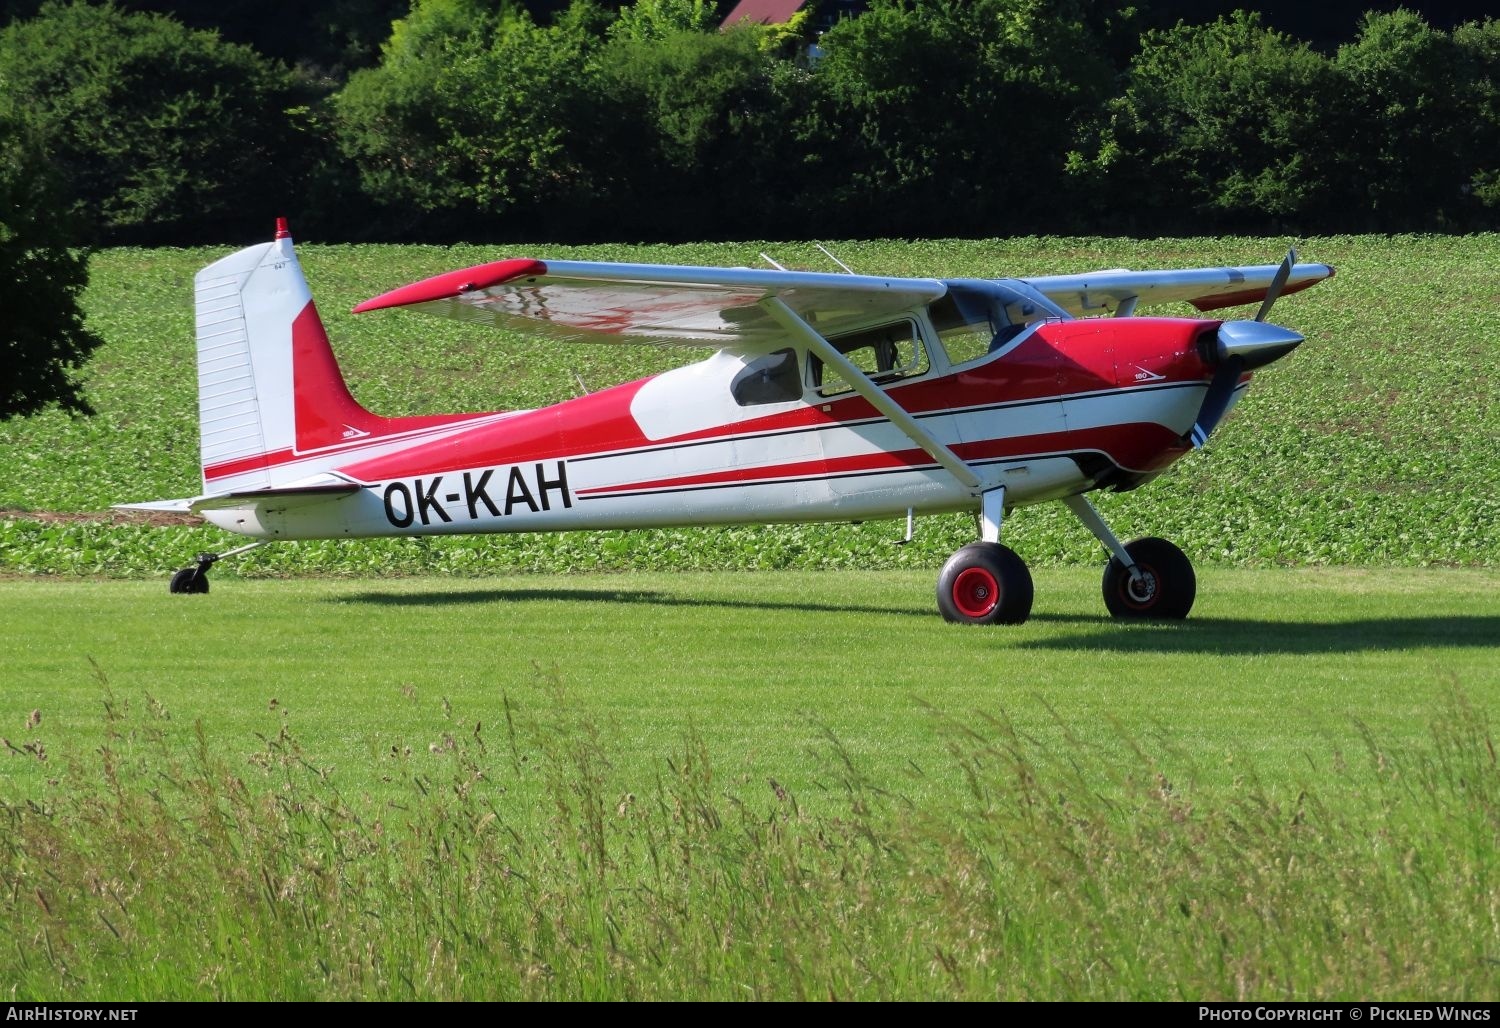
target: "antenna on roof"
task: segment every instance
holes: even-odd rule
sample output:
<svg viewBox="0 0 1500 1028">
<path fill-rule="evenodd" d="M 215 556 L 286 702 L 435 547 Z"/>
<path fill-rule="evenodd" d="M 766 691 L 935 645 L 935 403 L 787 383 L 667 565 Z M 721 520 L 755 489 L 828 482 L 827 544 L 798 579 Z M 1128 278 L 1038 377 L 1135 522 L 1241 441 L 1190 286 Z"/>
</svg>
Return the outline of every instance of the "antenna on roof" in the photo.
<svg viewBox="0 0 1500 1028">
<path fill-rule="evenodd" d="M 855 274 L 849 267 L 825 247 L 819 243 L 815 243 L 816 248 L 841 268 L 846 273 L 851 274 Z"/>
<path fill-rule="evenodd" d="M 762 251 L 759 255 L 762 259 L 779 271 L 786 271 L 787 269 L 782 265 Z"/>
</svg>

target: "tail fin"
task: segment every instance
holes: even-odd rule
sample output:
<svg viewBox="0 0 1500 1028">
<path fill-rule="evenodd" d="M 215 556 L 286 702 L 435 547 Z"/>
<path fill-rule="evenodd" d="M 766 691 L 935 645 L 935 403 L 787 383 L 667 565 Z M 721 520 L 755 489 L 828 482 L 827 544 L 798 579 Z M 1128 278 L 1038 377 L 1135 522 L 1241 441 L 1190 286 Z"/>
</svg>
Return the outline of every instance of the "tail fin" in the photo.
<svg viewBox="0 0 1500 1028">
<path fill-rule="evenodd" d="M 389 433 L 397 422 L 371 414 L 356 402 L 347 389 L 293 249 L 285 219 L 278 219 L 276 240 L 234 253 L 201 270 L 195 277 L 195 293 L 202 476 L 204 493 L 278 488 L 328 469 L 339 459 L 333 452 L 351 441 Z"/>
</svg>

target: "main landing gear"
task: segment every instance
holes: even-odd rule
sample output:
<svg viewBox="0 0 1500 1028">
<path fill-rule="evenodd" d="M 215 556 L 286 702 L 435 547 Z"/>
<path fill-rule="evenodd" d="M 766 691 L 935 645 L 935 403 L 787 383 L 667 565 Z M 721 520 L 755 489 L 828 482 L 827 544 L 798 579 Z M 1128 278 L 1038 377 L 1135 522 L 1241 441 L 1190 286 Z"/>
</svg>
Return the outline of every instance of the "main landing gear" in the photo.
<svg viewBox="0 0 1500 1028">
<path fill-rule="evenodd" d="M 952 622 L 975 624 L 1019 624 L 1029 617 L 1033 599 L 1033 584 L 1027 565 L 1013 550 L 997 542 L 980 541 L 966 545 L 953 554 L 940 572 L 937 590 L 938 606 L 945 619 Z"/>
<path fill-rule="evenodd" d="M 1164 539 L 1149 537 L 1128 543 L 1124 549 L 1134 563 L 1133 569 L 1125 564 L 1119 556 L 1112 556 L 1105 569 L 1103 579 L 1103 594 L 1105 605 L 1115 618 L 1186 619 L 1194 601 L 1196 592 L 1196 578 L 1190 561 L 1178 547 Z"/>
<path fill-rule="evenodd" d="M 205 594 L 209 592 L 208 570 L 215 564 L 221 560 L 248 552 L 267 544 L 263 541 L 235 548 L 222 554 L 204 552 L 198 555 L 194 566 L 176 571 L 171 577 L 169 584 L 169 592 L 173 594 Z"/>
<path fill-rule="evenodd" d="M 939 574 L 936 597 L 940 613 L 950 622 L 973 624 L 1020 624 L 1029 617 L 1034 593 L 1031 576 L 1023 560 L 1011 549 L 999 543 L 999 529 L 1004 510 L 1004 488 L 998 488 L 981 494 L 981 541 L 964 546 L 953 554 Z M 1185 619 L 1196 596 L 1196 578 L 1189 558 L 1175 545 L 1160 538 L 1144 538 L 1122 545 L 1084 495 L 1067 497 L 1064 502 L 1112 554 L 1103 574 L 1103 597 L 1110 614 L 1117 618 Z"/>
</svg>

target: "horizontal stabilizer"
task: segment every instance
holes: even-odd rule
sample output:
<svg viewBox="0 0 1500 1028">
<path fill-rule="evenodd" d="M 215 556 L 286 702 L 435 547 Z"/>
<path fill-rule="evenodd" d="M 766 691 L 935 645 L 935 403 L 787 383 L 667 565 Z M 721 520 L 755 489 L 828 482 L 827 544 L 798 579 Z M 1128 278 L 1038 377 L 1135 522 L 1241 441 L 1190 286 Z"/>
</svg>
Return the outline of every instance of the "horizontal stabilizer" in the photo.
<svg viewBox="0 0 1500 1028">
<path fill-rule="evenodd" d="M 198 498 L 182 498 L 175 499 L 123 504 L 114 504 L 111 509 L 125 511 L 135 511 L 151 513 L 169 513 L 188 514 L 193 512 L 193 505 Z"/>
<path fill-rule="evenodd" d="M 113 509 L 161 513 L 199 513 L 205 510 L 213 510 L 242 508 L 273 500 L 282 508 L 311 505 L 353 494 L 360 490 L 361 486 L 344 481 L 337 481 L 271 489 L 238 491 L 203 495 L 197 497 L 114 505 Z"/>
<path fill-rule="evenodd" d="M 274 500 L 278 507 L 284 508 L 309 505 L 343 497 L 358 492 L 361 487 L 350 483 L 297 487 L 286 487 L 274 489 L 239 491 L 217 496 L 199 498 L 193 502 L 192 509 L 194 513 L 205 510 L 236 509 Z"/>
</svg>

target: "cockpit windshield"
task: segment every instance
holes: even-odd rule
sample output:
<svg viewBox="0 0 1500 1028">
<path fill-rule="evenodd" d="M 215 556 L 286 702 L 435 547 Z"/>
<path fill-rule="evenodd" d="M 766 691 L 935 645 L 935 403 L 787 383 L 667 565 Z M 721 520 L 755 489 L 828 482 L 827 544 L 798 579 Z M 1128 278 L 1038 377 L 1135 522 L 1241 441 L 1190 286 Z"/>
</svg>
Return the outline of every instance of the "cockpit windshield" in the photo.
<svg viewBox="0 0 1500 1028">
<path fill-rule="evenodd" d="M 986 355 L 1014 341 L 1041 322 L 1068 319 L 1069 315 L 1038 290 L 1024 282 L 1013 280 L 947 280 L 948 292 L 929 306 L 929 314 L 938 333 L 951 365 L 959 365 Z"/>
</svg>

